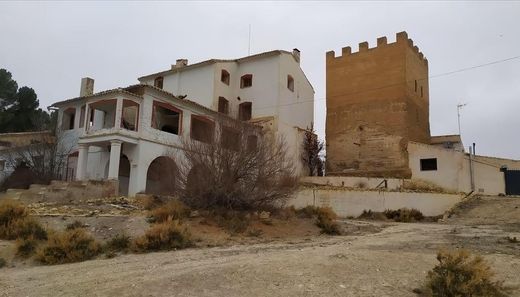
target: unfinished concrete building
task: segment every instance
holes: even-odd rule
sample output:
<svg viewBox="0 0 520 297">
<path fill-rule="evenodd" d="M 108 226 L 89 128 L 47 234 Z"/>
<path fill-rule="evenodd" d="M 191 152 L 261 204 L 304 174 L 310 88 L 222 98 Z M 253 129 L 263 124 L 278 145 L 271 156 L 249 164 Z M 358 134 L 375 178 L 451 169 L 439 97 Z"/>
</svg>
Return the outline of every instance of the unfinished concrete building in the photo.
<svg viewBox="0 0 520 297">
<path fill-rule="evenodd" d="M 428 62 L 405 31 L 396 34 L 396 43 L 387 43 L 387 37 L 378 38 L 376 47 L 370 49 L 367 42 L 360 43 L 358 52 L 353 53 L 350 47 L 343 47 L 341 56 L 336 56 L 333 50 L 326 53 L 326 101 L 327 105 L 326 128 L 326 142 L 327 154 L 326 169 L 328 175 L 374 176 L 383 177 L 400 177 L 407 178 L 411 176 L 406 148 L 408 141 L 430 144 L 429 108 Z"/>
</svg>

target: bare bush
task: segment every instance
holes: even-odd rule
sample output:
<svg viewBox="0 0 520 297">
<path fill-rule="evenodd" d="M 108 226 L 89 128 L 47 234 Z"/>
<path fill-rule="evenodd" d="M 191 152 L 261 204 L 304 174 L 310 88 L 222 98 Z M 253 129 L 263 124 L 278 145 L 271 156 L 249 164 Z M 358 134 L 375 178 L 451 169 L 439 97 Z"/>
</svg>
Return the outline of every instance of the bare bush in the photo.
<svg viewBox="0 0 520 297">
<path fill-rule="evenodd" d="M 312 123 L 310 124 L 312 125 L 305 130 L 303 145 L 302 158 L 306 165 L 309 171 L 309 176 L 324 176 L 324 163 L 321 155 L 324 149 L 324 141 L 319 140 L 314 129 L 314 124 Z"/>
<path fill-rule="evenodd" d="M 420 290 L 423 296 L 440 297 L 472 296 L 475 297 L 502 297 L 509 296 L 502 282 L 492 280 L 494 274 L 488 264 L 479 256 L 473 256 L 466 250 L 445 251 L 445 250 L 438 252 L 437 257 L 439 264 L 429 271 L 424 289 Z"/>
<path fill-rule="evenodd" d="M 51 265 L 84 261 L 91 259 L 96 256 L 101 252 L 101 246 L 93 237 L 82 228 L 77 228 L 62 232 L 52 233 L 49 237 L 47 243 L 42 248 L 38 250 L 36 258 L 40 263 Z"/>
<path fill-rule="evenodd" d="M 133 250 L 136 252 L 141 252 L 165 250 L 180 249 L 189 247 L 193 245 L 190 232 L 177 221 L 169 220 L 161 223 L 152 225 L 143 236 L 136 238 L 133 244 Z"/>
<path fill-rule="evenodd" d="M 31 217 L 29 217 L 25 206 L 17 202 L 10 200 L 3 200 L 0 204 L 0 239 L 4 239 L 11 240 L 19 238 L 26 238 L 33 237 L 38 240 L 47 239 L 47 231 L 42 227 L 38 221 Z"/>
<path fill-rule="evenodd" d="M 54 179 L 61 179 L 66 169 L 68 156 L 71 152 L 71 146 L 66 144 L 61 138 L 55 136 L 51 132 L 47 133 L 42 133 L 32 138 L 30 144 L 12 147 L 5 151 L 7 159 L 7 166 L 14 169 L 11 175 L 5 179 L 0 188 L 1 191 L 9 188 L 27 188 L 32 184 L 47 184 Z"/>
<path fill-rule="evenodd" d="M 221 121 L 218 126 L 220 131 L 217 136 L 213 135 L 204 138 L 206 142 L 188 139 L 184 139 L 183 144 L 185 152 L 179 167 L 181 197 L 184 202 L 191 207 L 199 209 L 211 209 L 256 210 L 274 208 L 283 206 L 288 196 L 296 187 L 296 178 L 294 174 L 294 168 L 287 156 L 287 150 L 285 142 L 280 138 L 262 133 L 259 127 L 232 121 Z"/>
<path fill-rule="evenodd" d="M 157 207 L 150 211 L 150 216 L 152 220 L 151 221 L 155 223 L 160 223 L 169 220 L 177 220 L 182 219 L 188 217 L 190 213 L 190 209 L 182 202 L 176 199 L 173 199 L 161 206 Z"/>
</svg>

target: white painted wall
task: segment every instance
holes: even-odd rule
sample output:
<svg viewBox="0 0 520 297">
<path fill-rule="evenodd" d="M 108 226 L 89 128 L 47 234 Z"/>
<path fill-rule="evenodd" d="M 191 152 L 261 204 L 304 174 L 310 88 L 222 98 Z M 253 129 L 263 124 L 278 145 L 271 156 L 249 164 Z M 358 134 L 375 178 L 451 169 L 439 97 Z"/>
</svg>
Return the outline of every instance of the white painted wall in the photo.
<svg viewBox="0 0 520 297">
<path fill-rule="evenodd" d="M 408 142 L 409 164 L 412 173 L 412 179 L 419 179 L 431 182 L 451 191 L 463 192 L 467 193 L 471 191 L 470 166 L 469 156 L 464 153 L 435 146 L 412 142 Z M 473 160 L 474 170 L 475 192 L 488 195 L 496 195 L 505 193 L 505 180 L 499 166 L 478 160 Z M 420 171 L 420 159 L 437 158 L 437 171 Z"/>
<path fill-rule="evenodd" d="M 346 217 L 351 216 L 356 217 L 362 214 L 363 210 L 370 210 L 380 212 L 387 210 L 387 209 L 394 210 L 401 208 L 414 208 L 420 210 L 425 216 L 433 216 L 440 215 L 462 200 L 462 195 L 452 194 L 422 193 L 371 191 L 334 190 L 322 189 L 302 188 L 294 194 L 292 198 L 288 203 L 296 208 L 302 208 L 309 205 L 319 207 L 330 207 L 341 217 Z"/>
</svg>

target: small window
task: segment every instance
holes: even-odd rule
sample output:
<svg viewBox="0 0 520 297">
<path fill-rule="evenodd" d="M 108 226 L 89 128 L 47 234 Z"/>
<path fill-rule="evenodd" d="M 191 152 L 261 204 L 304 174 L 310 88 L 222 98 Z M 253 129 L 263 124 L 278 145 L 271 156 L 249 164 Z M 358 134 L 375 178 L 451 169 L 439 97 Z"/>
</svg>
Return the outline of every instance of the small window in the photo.
<svg viewBox="0 0 520 297">
<path fill-rule="evenodd" d="M 240 142 L 240 135 L 238 131 L 232 128 L 226 127 L 222 127 L 221 141 L 221 145 L 223 148 L 232 150 L 237 151 L 239 150 Z"/>
<path fill-rule="evenodd" d="M 4 171 L 5 169 L 5 165 L 6 161 L 4 160 L 0 160 L 0 171 Z"/>
<path fill-rule="evenodd" d="M 422 85 L 420 89 L 421 91 L 421 97 L 423 97 L 423 89 Z"/>
<path fill-rule="evenodd" d="M 227 85 L 231 84 L 230 83 L 230 76 L 229 72 L 223 69 L 221 72 L 221 82 L 222 82 Z"/>
<path fill-rule="evenodd" d="M 239 120 L 243 121 L 247 121 L 251 119 L 252 115 L 252 103 L 250 102 L 244 102 L 239 105 Z"/>
<path fill-rule="evenodd" d="M 156 78 L 155 78 L 154 82 L 154 86 L 158 88 L 163 89 L 163 79 L 164 81 L 163 77 L 158 77 Z"/>
<path fill-rule="evenodd" d="M 255 135 L 249 135 L 247 138 L 247 150 L 248 152 L 252 152 L 256 150 L 257 148 L 258 137 Z"/>
<path fill-rule="evenodd" d="M 191 120 L 191 137 L 192 139 L 207 143 L 212 143 L 213 141 L 215 128 L 214 123 L 210 120 L 192 115 Z"/>
<path fill-rule="evenodd" d="M 252 86 L 252 78 L 253 78 L 252 74 L 245 74 L 247 75 L 243 75 L 241 78 L 240 88 L 247 88 Z"/>
<path fill-rule="evenodd" d="M 174 107 L 164 103 L 154 101 L 153 105 L 152 118 L 152 127 L 161 131 L 177 135 L 179 135 L 180 131 L 181 121 L 182 112 L 178 109 Z M 138 113 L 138 110 L 134 112 Z"/>
<path fill-rule="evenodd" d="M 418 88 L 417 81 L 416 79 L 414 83 L 415 83 L 415 92 L 417 92 Z"/>
<path fill-rule="evenodd" d="M 219 97 L 218 104 L 218 112 L 225 114 L 228 114 L 229 112 L 229 104 L 228 100 L 223 97 Z"/>
<path fill-rule="evenodd" d="M 288 75 L 287 78 L 287 88 L 292 92 L 294 92 L 294 80 L 292 76 L 290 75 Z"/>
<path fill-rule="evenodd" d="M 420 167 L 421 171 L 436 171 L 437 169 L 437 158 L 429 158 L 427 159 L 420 159 Z"/>
</svg>

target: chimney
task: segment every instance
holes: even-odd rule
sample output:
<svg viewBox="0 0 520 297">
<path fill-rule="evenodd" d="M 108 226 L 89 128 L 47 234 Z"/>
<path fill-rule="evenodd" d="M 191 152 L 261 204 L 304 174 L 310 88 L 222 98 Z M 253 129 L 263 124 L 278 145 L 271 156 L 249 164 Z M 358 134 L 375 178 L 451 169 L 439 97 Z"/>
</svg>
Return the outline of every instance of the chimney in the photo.
<svg viewBox="0 0 520 297">
<path fill-rule="evenodd" d="M 176 61 L 175 68 L 181 68 L 188 65 L 188 60 L 186 59 L 177 59 Z"/>
<path fill-rule="evenodd" d="M 300 62 L 300 50 L 299 50 L 296 48 L 294 48 L 292 54 L 295 59 L 299 64 Z"/>
<path fill-rule="evenodd" d="M 94 79 L 87 77 L 81 79 L 80 97 L 92 95 L 94 92 Z"/>
</svg>

